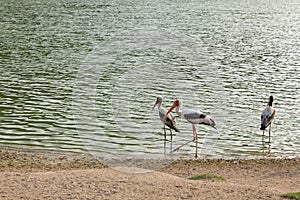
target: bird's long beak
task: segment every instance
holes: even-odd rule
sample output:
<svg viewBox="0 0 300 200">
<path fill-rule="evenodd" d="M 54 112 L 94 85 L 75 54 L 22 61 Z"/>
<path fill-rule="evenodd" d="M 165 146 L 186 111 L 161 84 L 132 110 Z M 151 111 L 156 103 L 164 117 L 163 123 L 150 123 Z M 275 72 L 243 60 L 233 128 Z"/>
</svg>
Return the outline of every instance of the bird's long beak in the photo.
<svg viewBox="0 0 300 200">
<path fill-rule="evenodd" d="M 214 120 L 210 118 L 211 123 L 210 127 L 211 126 L 215 129 L 217 130 L 215 121 Z"/>
<path fill-rule="evenodd" d="M 152 108 L 152 112 L 156 106 L 158 103 L 158 102 L 157 100 Z"/>
<path fill-rule="evenodd" d="M 173 104 L 166 113 L 164 117 L 165 120 L 166 116 L 177 106 L 174 104 Z"/>
</svg>

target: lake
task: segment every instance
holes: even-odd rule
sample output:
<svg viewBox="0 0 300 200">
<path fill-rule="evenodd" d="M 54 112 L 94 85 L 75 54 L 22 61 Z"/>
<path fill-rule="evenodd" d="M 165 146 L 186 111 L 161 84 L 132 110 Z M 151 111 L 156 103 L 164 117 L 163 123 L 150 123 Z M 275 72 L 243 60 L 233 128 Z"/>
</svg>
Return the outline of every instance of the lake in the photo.
<svg viewBox="0 0 300 200">
<path fill-rule="evenodd" d="M 183 101 L 183 107 L 196 109 L 208 114 L 215 120 L 218 130 L 201 125 L 197 127 L 199 138 L 199 158 L 208 158 L 300 157 L 300 119 L 298 109 L 300 105 L 300 5 L 297 0 L 260 1 L 256 0 L 248 0 L 154 1 L 105 1 L 54 0 L 44 1 L 33 0 L 23 1 L 11 0 L 7 1 L 1 0 L 1 18 L 0 80 L 1 84 L 0 113 L 0 145 L 5 147 L 54 152 L 89 153 L 104 160 L 153 159 L 172 160 L 180 158 L 194 158 L 195 144 L 191 143 L 183 147 L 178 152 L 170 153 L 172 149 L 193 138 L 192 126 L 183 119 L 177 118 L 181 133 L 176 133 L 171 141 L 169 133 L 164 142 L 163 126 L 158 116 L 158 109 L 151 110 L 157 96 L 163 96 L 164 108 L 169 108 L 177 97 Z M 265 133 L 264 142 L 260 128 L 260 116 L 268 101 L 270 95 L 274 96 L 274 106 L 276 110 L 276 117 L 272 125 L 271 144 L 267 143 L 268 129 Z"/>
</svg>

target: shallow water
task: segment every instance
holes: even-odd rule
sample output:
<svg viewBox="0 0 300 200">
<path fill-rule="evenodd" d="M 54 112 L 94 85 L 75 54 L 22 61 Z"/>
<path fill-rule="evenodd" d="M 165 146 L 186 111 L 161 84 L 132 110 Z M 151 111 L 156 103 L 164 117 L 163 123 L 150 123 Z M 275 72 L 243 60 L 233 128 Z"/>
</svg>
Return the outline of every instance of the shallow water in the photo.
<svg viewBox="0 0 300 200">
<path fill-rule="evenodd" d="M 1 94 L 0 115 L 1 119 L 0 134 L 0 145 L 5 146 L 29 149 L 78 152 L 89 152 L 96 156 L 119 159 L 144 158 L 192 158 L 195 150 L 193 143 L 185 146 L 177 152 L 170 154 L 170 150 L 192 138 L 192 126 L 184 120 L 177 118 L 181 132 L 173 136 L 173 140 L 164 142 L 162 126 L 157 109 L 151 111 L 157 96 L 164 96 L 164 107 L 169 107 L 176 98 L 181 98 L 185 108 L 194 108 L 210 115 L 217 122 L 218 131 L 208 127 L 198 126 L 200 158 L 267 157 L 300 157 L 300 121 L 298 109 L 300 105 L 300 43 L 299 39 L 300 25 L 299 3 L 295 0 L 283 1 L 211 1 L 207 0 L 182 2 L 178 1 L 78 1 L 65 0 L 41 2 L 32 0 L 26 1 L 5 1 L 1 0 L 1 29 L 0 70 Z M 272 126 L 271 145 L 262 142 L 262 133 L 259 129 L 261 112 L 266 105 L 270 94 L 275 96 L 276 118 Z M 268 142 L 268 136 L 263 139 Z"/>
</svg>

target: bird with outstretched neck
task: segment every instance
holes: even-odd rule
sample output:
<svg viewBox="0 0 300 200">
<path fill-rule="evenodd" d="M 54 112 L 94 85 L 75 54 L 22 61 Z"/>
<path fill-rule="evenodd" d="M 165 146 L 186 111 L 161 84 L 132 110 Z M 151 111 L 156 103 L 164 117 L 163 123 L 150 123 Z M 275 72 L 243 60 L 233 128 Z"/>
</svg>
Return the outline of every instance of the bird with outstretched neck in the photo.
<svg viewBox="0 0 300 200">
<path fill-rule="evenodd" d="M 212 118 L 210 116 L 206 115 L 199 111 L 190 109 L 185 109 L 181 110 L 182 105 L 182 101 L 178 99 L 176 99 L 173 104 L 170 108 L 165 115 L 166 117 L 175 107 L 177 115 L 185 119 L 192 124 L 193 132 L 193 140 L 188 142 L 188 143 L 194 141 L 196 144 L 196 149 L 195 156 L 197 159 L 198 155 L 198 137 L 196 127 L 197 124 L 202 124 L 210 126 L 216 129 L 216 124 Z M 178 149 L 177 147 L 175 150 Z"/>
</svg>

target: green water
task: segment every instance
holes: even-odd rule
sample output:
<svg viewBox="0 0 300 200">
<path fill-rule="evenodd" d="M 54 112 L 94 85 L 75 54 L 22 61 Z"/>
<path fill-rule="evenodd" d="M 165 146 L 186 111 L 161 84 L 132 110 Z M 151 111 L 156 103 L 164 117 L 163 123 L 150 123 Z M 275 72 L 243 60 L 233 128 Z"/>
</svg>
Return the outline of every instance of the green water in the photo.
<svg viewBox="0 0 300 200">
<path fill-rule="evenodd" d="M 89 152 L 97 156 L 118 158 L 129 157 L 138 158 L 193 157 L 194 144 L 188 145 L 173 155 L 169 154 L 170 149 L 192 139 L 192 126 L 183 119 L 177 118 L 181 131 L 164 144 L 162 127 L 157 111 L 151 111 L 157 95 L 164 96 L 164 106 L 169 107 L 175 98 L 182 98 L 185 108 L 194 108 L 211 115 L 217 123 L 218 131 L 198 125 L 200 157 L 224 158 L 261 156 L 282 157 L 298 157 L 300 153 L 300 121 L 298 109 L 300 105 L 300 48 L 300 17 L 299 10 L 300 4 L 296 1 L 240 1 L 210 0 L 196 1 L 73 1 L 69 0 L 49 1 L 7 1 L 1 0 L 0 25 L 0 81 L 1 85 L 0 112 L 0 146 L 52 151 Z M 263 144 L 260 129 L 260 115 L 271 93 L 275 96 L 275 106 L 277 113 L 272 129 L 271 145 Z"/>
</svg>

